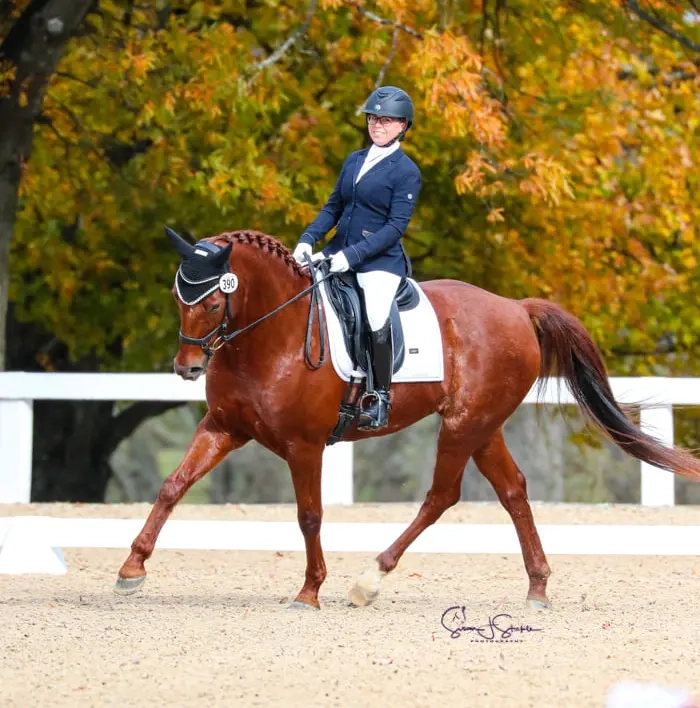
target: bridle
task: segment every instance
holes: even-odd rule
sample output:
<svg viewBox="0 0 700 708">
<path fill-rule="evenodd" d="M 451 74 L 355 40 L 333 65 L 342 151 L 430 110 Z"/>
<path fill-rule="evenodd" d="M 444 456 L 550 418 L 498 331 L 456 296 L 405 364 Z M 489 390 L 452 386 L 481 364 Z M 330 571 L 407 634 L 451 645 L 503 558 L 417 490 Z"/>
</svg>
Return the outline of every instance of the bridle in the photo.
<svg viewBox="0 0 700 708">
<path fill-rule="evenodd" d="M 228 322 L 231 317 L 230 301 L 229 294 L 225 293 L 225 309 L 222 321 L 212 330 L 207 334 L 202 337 L 197 338 L 186 335 L 180 329 L 179 334 L 179 340 L 187 344 L 200 345 L 205 353 L 209 357 L 226 343 L 240 332 L 236 332 L 228 333 Z"/>
<path fill-rule="evenodd" d="M 180 341 L 187 344 L 200 345 L 203 351 L 208 358 L 228 342 L 265 321 L 281 311 L 288 306 L 311 292 L 311 298 L 304 349 L 305 360 L 312 369 L 319 369 L 325 361 L 325 340 L 323 334 L 323 312 L 318 290 L 319 285 L 332 275 L 329 271 L 317 279 L 316 274 L 322 271 L 328 259 L 319 260 L 317 265 L 305 254 L 312 281 L 312 285 L 304 289 L 292 298 L 270 312 L 244 327 L 229 332 L 229 322 L 232 318 L 230 302 L 230 293 L 225 293 L 225 308 L 223 317 L 220 323 L 207 334 L 201 337 L 192 337 L 184 334 L 180 328 L 179 335 Z M 311 360 L 310 352 L 314 313 L 314 308 L 318 310 L 320 341 L 319 361 L 315 364 Z M 231 271 L 226 263 L 226 273 Z"/>
</svg>

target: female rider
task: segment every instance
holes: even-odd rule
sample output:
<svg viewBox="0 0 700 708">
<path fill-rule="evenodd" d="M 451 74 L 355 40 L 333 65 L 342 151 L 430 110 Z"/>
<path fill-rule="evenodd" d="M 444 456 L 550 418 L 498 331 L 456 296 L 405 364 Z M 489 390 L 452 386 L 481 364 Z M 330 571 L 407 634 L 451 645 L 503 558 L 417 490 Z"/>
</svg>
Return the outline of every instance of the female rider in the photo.
<svg viewBox="0 0 700 708">
<path fill-rule="evenodd" d="M 393 352 L 389 318 L 390 308 L 402 278 L 411 275 L 410 261 L 401 243 L 401 239 L 412 216 L 421 186 L 420 168 L 401 150 L 400 144 L 414 120 L 414 106 L 408 94 L 398 87 L 386 86 L 374 90 L 361 110 L 367 115 L 368 131 L 373 144 L 369 148 L 353 152 L 346 159 L 333 192 L 317 217 L 304 232 L 294 252 L 295 259 L 302 264 L 312 248 L 333 226 L 337 226 L 335 234 L 323 251 L 313 256 L 312 260 L 330 257 L 330 271 L 337 273 L 354 270 L 363 293 L 366 314 L 371 333 L 371 351 L 375 389 L 371 405 L 361 413 L 358 429 L 373 430 L 388 425 L 389 396 L 393 364 Z"/>
</svg>

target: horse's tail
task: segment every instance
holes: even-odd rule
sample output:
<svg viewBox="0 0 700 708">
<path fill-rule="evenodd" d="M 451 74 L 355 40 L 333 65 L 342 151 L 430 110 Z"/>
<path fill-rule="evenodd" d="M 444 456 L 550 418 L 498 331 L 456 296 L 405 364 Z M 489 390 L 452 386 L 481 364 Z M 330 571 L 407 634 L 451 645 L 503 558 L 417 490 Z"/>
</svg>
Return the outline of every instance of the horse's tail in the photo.
<svg viewBox="0 0 700 708">
<path fill-rule="evenodd" d="M 623 450 L 638 459 L 683 476 L 700 481 L 700 461 L 689 452 L 682 449 L 666 447 L 649 435 L 641 431 L 630 419 L 615 399 L 611 389 L 602 356 L 583 324 L 575 317 L 556 304 L 544 300 L 531 298 L 520 301 L 533 323 L 539 342 L 541 354 L 540 378 L 537 386 L 541 393 L 547 378 L 556 375 L 564 378 L 575 399 L 584 412 L 603 433 Z"/>
</svg>

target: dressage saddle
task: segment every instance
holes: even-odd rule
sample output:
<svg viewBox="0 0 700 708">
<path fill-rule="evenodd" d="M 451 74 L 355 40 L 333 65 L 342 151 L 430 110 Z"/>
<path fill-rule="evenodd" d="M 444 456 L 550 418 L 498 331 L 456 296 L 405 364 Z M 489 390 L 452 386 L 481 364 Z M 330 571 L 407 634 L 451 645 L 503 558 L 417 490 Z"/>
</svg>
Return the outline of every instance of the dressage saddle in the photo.
<svg viewBox="0 0 700 708">
<path fill-rule="evenodd" d="M 347 351 L 353 363 L 355 369 L 361 368 L 366 370 L 371 350 L 369 340 L 369 327 L 366 316 L 363 296 L 355 272 L 337 273 L 327 281 L 327 291 L 330 302 L 339 319 Z M 403 363 L 405 356 L 405 350 L 403 330 L 399 312 L 413 309 L 419 304 L 420 295 L 412 281 L 403 277 L 390 310 L 390 318 L 394 360 L 392 372 L 397 373 Z"/>
</svg>

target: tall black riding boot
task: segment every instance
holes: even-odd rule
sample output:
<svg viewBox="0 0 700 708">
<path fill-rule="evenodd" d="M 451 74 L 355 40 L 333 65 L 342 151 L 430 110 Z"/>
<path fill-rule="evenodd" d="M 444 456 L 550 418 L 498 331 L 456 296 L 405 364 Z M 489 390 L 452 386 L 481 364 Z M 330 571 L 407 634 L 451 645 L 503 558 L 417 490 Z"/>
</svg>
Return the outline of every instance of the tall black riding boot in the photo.
<svg viewBox="0 0 700 708">
<path fill-rule="evenodd" d="M 372 366 L 374 376 L 375 390 L 366 394 L 364 400 L 370 404 L 362 410 L 359 418 L 358 429 L 363 430 L 374 430 L 388 426 L 388 413 L 391 407 L 390 400 L 390 390 L 393 366 L 393 345 L 391 335 L 391 325 L 388 319 L 384 326 L 379 330 L 371 332 Z"/>
</svg>

